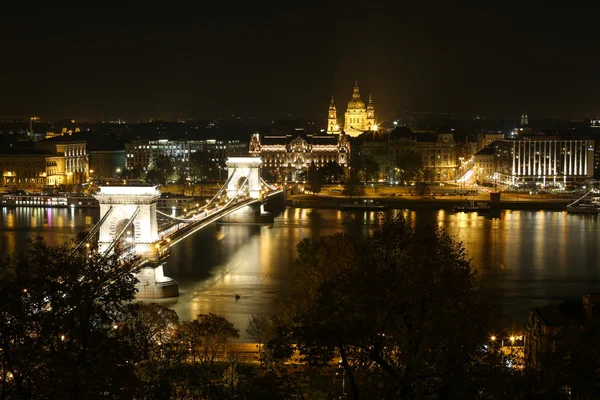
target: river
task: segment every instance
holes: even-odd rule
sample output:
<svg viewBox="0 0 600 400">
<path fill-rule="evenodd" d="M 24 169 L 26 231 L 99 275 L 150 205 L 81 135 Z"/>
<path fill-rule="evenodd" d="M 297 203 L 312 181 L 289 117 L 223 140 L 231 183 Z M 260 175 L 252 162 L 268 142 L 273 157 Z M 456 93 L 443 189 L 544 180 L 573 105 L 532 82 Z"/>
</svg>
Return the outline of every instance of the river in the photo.
<svg viewBox="0 0 600 400">
<path fill-rule="evenodd" d="M 224 315 L 240 329 L 241 340 L 247 339 L 245 331 L 249 317 L 254 313 L 274 313 L 272 299 L 285 285 L 291 263 L 295 257 L 296 245 L 301 239 L 343 232 L 356 236 L 367 235 L 375 212 L 355 212 L 288 208 L 276 216 L 273 225 L 212 225 L 184 240 L 173 248 L 164 273 L 178 281 L 181 295 L 175 299 L 166 299 L 158 301 L 176 310 L 181 319 L 189 319 L 200 313 L 212 312 Z M 456 214 L 441 210 L 406 211 L 406 216 L 418 225 L 433 225 L 442 227 L 464 243 L 475 267 L 479 270 L 485 284 L 492 289 L 505 310 L 517 324 L 525 324 L 530 308 L 554 301 L 580 297 L 583 293 L 600 292 L 600 217 L 568 214 L 563 212 L 527 211 L 503 211 L 498 219 L 463 213 Z M 0 213 L 0 252 L 24 251 L 28 238 L 41 236 L 53 245 L 68 242 L 80 231 L 89 230 L 98 219 L 98 209 L 3 208 Z"/>
</svg>

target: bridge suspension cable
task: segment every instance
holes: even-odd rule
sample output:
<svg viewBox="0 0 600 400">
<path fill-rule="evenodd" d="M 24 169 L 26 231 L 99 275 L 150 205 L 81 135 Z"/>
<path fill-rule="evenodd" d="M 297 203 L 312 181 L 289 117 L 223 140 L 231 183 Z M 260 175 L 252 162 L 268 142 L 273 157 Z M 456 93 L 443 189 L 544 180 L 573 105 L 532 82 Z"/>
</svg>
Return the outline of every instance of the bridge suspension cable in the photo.
<svg viewBox="0 0 600 400">
<path fill-rule="evenodd" d="M 277 190 L 277 188 L 273 186 L 272 186 L 266 182 L 263 178 L 260 178 L 261 183 L 262 183 L 270 189 L 273 190 Z"/>
<path fill-rule="evenodd" d="M 570 207 L 575 205 L 581 201 L 585 198 L 590 194 L 592 193 L 596 193 L 597 192 L 596 189 L 592 189 L 589 191 L 584 195 L 582 197 L 567 205 L 567 207 Z"/>
<path fill-rule="evenodd" d="M 91 240 L 101 227 L 113 210 L 113 209 L 112 205 L 107 211 L 105 215 L 98 221 L 82 241 L 72 250 L 72 254 L 73 254 L 79 250 L 83 245 Z"/>
<path fill-rule="evenodd" d="M 116 245 L 133 222 L 135 218 L 138 214 L 140 212 L 140 208 L 138 206 L 129 220 L 121 230 L 115 237 L 115 238 L 110 244 L 104 252 L 103 252 L 105 257 L 109 255 L 114 249 Z"/>
<path fill-rule="evenodd" d="M 188 219 L 185 219 L 171 216 L 158 210 L 156 211 L 166 217 L 174 220 L 180 223 L 188 224 L 200 221 L 204 219 L 197 215 Z M 250 170 L 248 174 L 244 179 L 244 181 L 238 188 L 234 196 L 233 195 L 224 206 L 221 209 L 227 208 L 236 198 L 240 192 L 245 186 L 248 181 L 252 171 Z M 172 228 L 172 226 L 163 231 L 163 233 L 159 235 L 164 237 L 165 232 Z"/>
<path fill-rule="evenodd" d="M 217 193 L 203 206 L 206 207 L 212 203 L 215 199 L 219 197 L 222 193 L 228 186 L 232 178 L 235 174 L 236 168 L 234 168 L 232 173 L 228 176 L 227 180 L 225 181 L 223 185 Z"/>
</svg>

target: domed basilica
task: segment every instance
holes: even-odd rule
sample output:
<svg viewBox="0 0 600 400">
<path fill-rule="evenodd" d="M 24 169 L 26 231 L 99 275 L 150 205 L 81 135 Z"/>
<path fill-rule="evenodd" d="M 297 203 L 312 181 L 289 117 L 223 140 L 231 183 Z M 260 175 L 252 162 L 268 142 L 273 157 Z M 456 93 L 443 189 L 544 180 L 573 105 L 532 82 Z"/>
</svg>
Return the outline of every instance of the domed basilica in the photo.
<svg viewBox="0 0 600 400">
<path fill-rule="evenodd" d="M 356 81 L 352 97 L 348 103 L 343 126 L 340 126 L 337 117 L 337 113 L 333 97 L 332 98 L 328 114 L 328 124 L 327 133 L 338 133 L 343 130 L 345 134 L 353 137 L 358 136 L 365 131 L 376 129 L 374 109 L 371 97 L 369 95 L 369 101 L 367 105 L 362 100 L 357 82 Z"/>
</svg>

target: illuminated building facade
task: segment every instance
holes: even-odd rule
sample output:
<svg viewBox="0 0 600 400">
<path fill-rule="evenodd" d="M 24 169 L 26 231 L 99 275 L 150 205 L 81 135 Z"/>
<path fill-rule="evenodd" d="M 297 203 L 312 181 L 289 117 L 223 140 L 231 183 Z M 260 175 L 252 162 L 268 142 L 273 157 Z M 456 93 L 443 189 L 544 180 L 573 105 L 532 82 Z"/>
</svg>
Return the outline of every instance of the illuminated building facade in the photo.
<svg viewBox="0 0 600 400">
<path fill-rule="evenodd" d="M 2 174 L 2 181 L 4 185 L 22 188 L 27 188 L 85 183 L 89 176 L 89 165 L 85 141 L 59 141 L 48 140 L 35 143 L 35 147 L 16 147 L 0 155 L 0 170 Z"/>
<path fill-rule="evenodd" d="M 365 153 L 372 154 L 383 151 L 388 151 L 394 164 L 398 164 L 403 155 L 410 151 L 419 154 L 423 161 L 423 166 L 432 180 L 441 181 L 454 180 L 459 172 L 459 160 L 460 148 L 455 140 L 454 135 L 450 133 L 425 133 L 415 134 L 407 127 L 399 127 L 389 133 L 377 132 L 366 132 L 358 139 L 362 139 L 362 149 Z"/>
<path fill-rule="evenodd" d="M 263 178 L 271 180 L 284 180 L 288 181 L 305 179 L 307 170 L 313 163 L 317 167 L 321 167 L 330 162 L 335 162 L 345 169 L 349 166 L 350 148 L 350 143 L 346 134 L 311 135 L 301 134 L 294 136 L 290 134 L 282 135 L 262 135 L 255 133 L 251 138 L 249 150 L 251 155 L 262 159 Z"/>
<path fill-rule="evenodd" d="M 196 152 L 205 152 L 209 154 L 212 161 L 224 164 L 228 155 L 243 153 L 247 151 L 247 142 L 241 142 L 237 140 L 175 140 L 162 139 L 158 140 L 139 140 L 128 142 L 125 146 L 126 159 L 125 163 L 128 170 L 136 167 L 140 167 L 146 170 L 153 168 L 157 160 L 162 156 L 167 157 L 174 161 L 186 163 L 190 161 L 190 156 Z"/>
<path fill-rule="evenodd" d="M 498 157 L 497 171 L 502 182 L 514 185 L 520 182 L 537 182 L 544 185 L 549 184 L 565 183 L 569 181 L 583 181 L 592 177 L 594 173 L 594 140 L 565 137 L 532 135 L 522 137 L 516 140 L 504 140 L 495 142 L 493 146 Z"/>
<path fill-rule="evenodd" d="M 474 162 L 473 166 L 474 170 L 474 174 L 476 181 L 483 182 L 490 182 L 495 179 L 496 165 L 496 155 L 493 147 L 489 146 L 483 148 L 474 155 Z"/>
<path fill-rule="evenodd" d="M 372 130 L 376 128 L 375 117 L 375 111 L 371 96 L 369 96 L 369 100 L 366 106 L 360 95 L 358 83 L 356 81 L 354 88 L 352 97 L 348 103 L 344 118 L 343 130 L 345 134 L 351 137 L 356 137 L 366 131 Z M 337 112 L 333 97 L 328 111 L 328 122 L 327 133 L 339 133 L 342 129 L 337 120 Z"/>
</svg>

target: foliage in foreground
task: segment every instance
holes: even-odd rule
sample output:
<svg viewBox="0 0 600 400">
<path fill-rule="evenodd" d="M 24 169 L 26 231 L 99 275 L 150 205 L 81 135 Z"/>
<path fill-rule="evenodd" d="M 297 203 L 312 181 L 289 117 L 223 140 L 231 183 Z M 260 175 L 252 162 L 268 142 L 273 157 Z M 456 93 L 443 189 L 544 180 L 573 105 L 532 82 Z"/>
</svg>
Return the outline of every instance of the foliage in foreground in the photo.
<svg viewBox="0 0 600 400">
<path fill-rule="evenodd" d="M 114 321 L 119 321 L 125 309 L 123 302 L 134 299 L 136 278 L 131 274 L 132 264 L 120 261 L 118 251 L 105 259 L 93 250 L 73 253 L 68 246 L 48 247 L 40 238 L 31 243 L 31 248 L 27 254 L 7 256 L 0 259 L 0 330 L 2 381 L 2 395 L 11 398 L 86 398 L 85 393 L 114 393 L 116 398 L 127 398 L 132 389 L 127 383 L 134 374 L 129 361 L 135 351 L 133 347 L 120 343 L 113 329 Z"/>
<path fill-rule="evenodd" d="M 294 265 L 289 289 L 280 299 L 283 312 L 277 317 L 278 333 L 267 344 L 267 349 L 281 353 L 281 343 L 295 343 L 304 360 L 311 365 L 326 365 L 337 361 L 348 378 L 349 391 L 354 398 L 426 399 L 430 398 L 465 399 L 485 398 L 491 394 L 510 390 L 508 386 L 496 388 L 497 381 L 514 373 L 502 366 L 499 352 L 483 351 L 482 345 L 492 330 L 494 319 L 494 306 L 480 287 L 476 273 L 467 258 L 464 247 L 440 229 L 416 230 L 399 214 L 392 218 L 381 218 L 373 227 L 373 232 L 365 242 L 356 242 L 342 233 L 317 239 L 305 239 L 298 246 L 298 258 Z"/>
<path fill-rule="evenodd" d="M 50 247 L 40 239 L 31 243 L 31 250 L 25 254 L 0 258 L 0 399 L 258 399 L 303 398 L 294 375 L 308 376 L 308 370 L 292 373 L 278 363 L 242 363 L 226 350 L 229 340 L 239 337 L 238 330 L 224 317 L 213 314 L 200 314 L 194 320 L 181 322 L 174 311 L 156 304 L 132 303 L 135 293 L 134 261 L 121 261 L 119 251 L 108 257 L 101 257 L 92 246 L 76 253 L 68 246 Z M 254 320 L 263 322 L 252 325 L 254 334 L 264 336 L 269 320 L 257 315 Z"/>
</svg>

